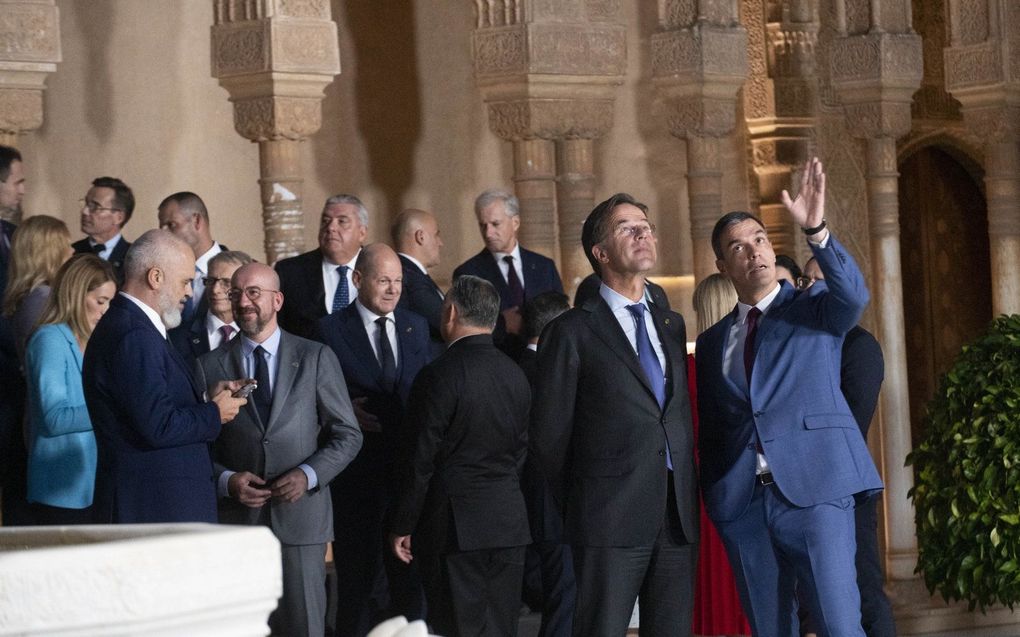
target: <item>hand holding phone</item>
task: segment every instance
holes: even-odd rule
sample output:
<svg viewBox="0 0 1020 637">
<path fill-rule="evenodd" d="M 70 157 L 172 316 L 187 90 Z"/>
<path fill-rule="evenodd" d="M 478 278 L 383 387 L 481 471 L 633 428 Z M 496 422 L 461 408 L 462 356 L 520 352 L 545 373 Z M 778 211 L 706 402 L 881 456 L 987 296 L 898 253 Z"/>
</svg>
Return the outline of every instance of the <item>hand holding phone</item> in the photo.
<svg viewBox="0 0 1020 637">
<path fill-rule="evenodd" d="M 247 379 L 244 385 L 233 393 L 232 396 L 236 398 L 248 398 L 253 391 L 257 388 L 258 383 L 253 379 Z"/>
</svg>

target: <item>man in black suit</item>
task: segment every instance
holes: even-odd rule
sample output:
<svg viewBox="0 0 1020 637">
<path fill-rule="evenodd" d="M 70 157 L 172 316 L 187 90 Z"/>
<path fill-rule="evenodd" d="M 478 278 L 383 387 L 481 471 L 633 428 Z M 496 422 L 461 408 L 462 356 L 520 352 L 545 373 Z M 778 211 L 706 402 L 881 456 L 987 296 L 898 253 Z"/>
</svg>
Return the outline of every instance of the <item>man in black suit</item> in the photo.
<svg viewBox="0 0 1020 637">
<path fill-rule="evenodd" d="M 456 278 L 444 301 L 441 328 L 449 347 L 443 355 L 420 372 L 411 390 L 399 467 L 400 476 L 397 504 L 389 523 L 391 549 L 402 561 L 410 563 L 412 554 L 423 576 L 429 609 L 427 617 L 434 633 L 448 635 L 515 635 L 519 611 L 525 547 L 530 541 L 526 508 L 518 481 L 526 453 L 530 389 L 522 370 L 493 346 L 491 333 L 499 312 L 499 297 L 491 284 L 472 275 Z"/>
<path fill-rule="evenodd" d="M 133 192 L 124 182 L 117 178 L 109 177 L 100 177 L 93 180 L 92 185 L 82 202 L 80 217 L 81 230 L 87 237 L 71 244 L 76 253 L 94 253 L 111 264 L 117 277 L 118 287 L 124 283 L 124 261 L 127 251 L 131 244 L 122 237 L 123 226 L 130 220 L 135 204 Z"/>
<path fill-rule="evenodd" d="M 205 288 L 204 279 L 209 276 L 209 262 L 212 257 L 228 248 L 220 244 L 212 238 L 208 211 L 202 199 L 195 193 L 184 191 L 167 196 L 158 206 L 158 217 L 159 227 L 169 231 L 186 242 L 192 249 L 195 255 L 195 275 L 193 281 L 193 295 L 186 306 L 183 315 L 184 322 L 188 323 L 197 314 L 204 313 Z"/>
<path fill-rule="evenodd" d="M 18 150 L 9 146 L 0 145 L 0 220 L 11 224 L 20 222 L 22 214 L 21 203 L 26 191 L 26 180 L 22 156 Z M 0 288 L 0 296 L 2 296 L 2 288 Z M 0 283 L 1 287 L 6 283 Z"/>
<path fill-rule="evenodd" d="M 586 255 L 603 282 L 598 297 L 558 317 L 546 328 L 539 350 L 538 375 L 529 444 L 565 517 L 565 533 L 572 546 L 578 591 L 573 634 L 581 637 L 624 635 L 636 600 L 640 600 L 641 635 L 690 635 L 699 524 L 691 415 L 686 376 L 686 332 L 682 317 L 645 300 L 645 275 L 657 262 L 656 238 L 644 206 L 622 192 L 599 204 L 585 221 L 581 236 Z"/>
<path fill-rule="evenodd" d="M 538 637 L 564 636 L 571 634 L 576 595 L 576 585 L 570 548 L 564 537 L 562 518 L 536 459 L 530 454 L 526 461 L 521 483 L 527 506 L 533 542 L 527 549 L 524 600 L 531 608 L 541 608 L 542 617 Z M 537 380 L 537 352 L 542 332 L 547 324 L 571 308 L 567 296 L 559 292 L 549 291 L 530 299 L 525 305 L 523 313 L 524 327 L 528 342 L 519 363 L 528 378 L 534 394 Z"/>
<path fill-rule="evenodd" d="M 353 280 L 358 295 L 351 305 L 319 320 L 319 338 L 337 354 L 364 438 L 362 449 L 354 461 L 332 482 L 334 542 L 333 553 L 338 581 L 336 634 L 357 637 L 365 636 L 380 620 L 400 613 L 413 620 L 425 616 L 420 580 L 411 568 L 386 555 L 383 519 L 393 495 L 392 474 L 397 435 L 413 379 L 430 359 L 428 327 L 424 318 L 397 306 L 401 293 L 401 264 L 395 252 L 383 243 L 364 246 L 357 260 Z"/>
<path fill-rule="evenodd" d="M 444 348 L 439 326 L 443 296 L 442 292 L 427 272 L 439 264 L 443 245 L 436 217 L 429 212 L 416 209 L 408 209 L 401 212 L 394 221 L 391 230 L 393 245 L 398 253 L 403 271 L 403 285 L 399 306 L 421 315 L 428 321 L 430 336 L 434 344 L 433 351 L 437 357 Z"/>
<path fill-rule="evenodd" d="M 367 209 L 355 195 L 339 194 L 328 198 L 321 215 L 317 249 L 279 261 L 275 267 L 281 279 L 281 289 L 287 300 L 279 316 L 280 325 L 284 330 L 305 338 L 314 338 L 318 319 L 348 306 L 356 295 L 352 280 L 356 259 L 366 238 L 369 220 Z"/>
<path fill-rule="evenodd" d="M 598 296 L 602 282 L 600 277 L 596 274 L 592 273 L 582 280 L 575 293 L 574 302 L 575 307 L 583 306 L 587 301 Z M 653 303 L 663 310 L 671 310 L 671 308 L 667 294 L 663 288 L 650 280 L 646 279 L 645 284 L 645 295 L 646 301 Z"/>
<path fill-rule="evenodd" d="M 456 268 L 453 273 L 454 278 L 467 274 L 477 276 L 491 282 L 499 294 L 501 302 L 499 321 L 493 333 L 496 344 L 516 359 L 524 348 L 521 309 L 527 299 L 549 290 L 563 292 L 562 283 L 554 262 L 549 258 L 522 248 L 518 242 L 518 231 L 520 226 L 519 203 L 516 197 L 506 191 L 488 190 L 478 196 L 475 202 L 475 213 L 486 248 Z"/>
<path fill-rule="evenodd" d="M 856 543 L 855 561 L 858 587 L 860 591 L 862 624 L 867 637 L 895 637 L 896 631 L 891 605 L 883 589 L 884 577 L 878 550 L 877 531 L 877 496 L 872 496 L 858 502 L 854 510 Z M 884 359 L 881 346 L 872 334 L 858 325 L 847 333 L 841 350 L 840 387 L 863 437 L 866 441 L 884 377 Z M 825 279 L 824 274 L 816 259 L 812 258 L 804 265 L 803 276 L 798 277 L 801 289 L 807 289 L 816 281 Z"/>
<path fill-rule="evenodd" d="M 231 278 L 237 269 L 252 262 L 252 258 L 246 253 L 239 251 L 222 251 L 211 258 L 206 266 L 209 274 L 204 279 L 204 297 L 200 306 L 205 309 L 177 327 L 168 331 L 168 338 L 187 363 L 193 368 L 196 359 L 206 353 L 228 342 L 239 333 L 239 327 L 235 319 L 229 293 L 231 286 Z"/>
</svg>

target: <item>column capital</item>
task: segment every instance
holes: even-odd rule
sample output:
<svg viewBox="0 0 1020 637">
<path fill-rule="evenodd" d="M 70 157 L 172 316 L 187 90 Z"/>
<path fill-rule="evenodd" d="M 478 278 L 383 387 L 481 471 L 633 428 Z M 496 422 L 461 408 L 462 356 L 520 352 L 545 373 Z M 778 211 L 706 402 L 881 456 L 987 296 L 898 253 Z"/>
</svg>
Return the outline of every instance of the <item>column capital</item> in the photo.
<svg viewBox="0 0 1020 637">
<path fill-rule="evenodd" d="M 47 76 L 56 70 L 56 64 L 61 61 L 59 22 L 59 12 L 53 0 L 2 0 L 0 4 L 0 62 L 0 134 L 11 136 L 39 128 L 43 121 L 43 105 L 42 94 Z"/>
<path fill-rule="evenodd" d="M 519 100 L 493 101 L 488 102 L 490 128 L 500 138 L 507 141 L 534 139 L 595 139 L 604 135 L 612 127 L 614 103 L 612 99 L 592 99 L 588 100 L 572 99 L 536 98 Z"/>
<path fill-rule="evenodd" d="M 913 93 L 920 87 L 923 75 L 922 46 L 920 37 L 914 33 L 887 33 L 878 32 L 839 37 L 833 41 L 830 58 L 830 74 L 832 86 L 843 105 L 852 131 L 859 138 L 889 137 L 896 138 L 907 134 L 911 129 L 911 104 Z"/>
</svg>

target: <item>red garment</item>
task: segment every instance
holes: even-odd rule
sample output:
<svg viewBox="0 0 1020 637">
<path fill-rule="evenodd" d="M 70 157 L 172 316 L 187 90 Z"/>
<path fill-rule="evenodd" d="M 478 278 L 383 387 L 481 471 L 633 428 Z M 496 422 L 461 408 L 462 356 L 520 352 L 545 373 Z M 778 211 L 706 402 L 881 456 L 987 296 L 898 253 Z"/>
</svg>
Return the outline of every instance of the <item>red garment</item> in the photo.
<svg viewBox="0 0 1020 637">
<path fill-rule="evenodd" d="M 714 526 L 709 519 L 702 504 L 700 508 L 700 525 L 701 537 L 696 577 L 692 629 L 694 634 L 707 636 L 724 635 L 751 635 L 749 625 L 742 611 L 733 575 L 724 546 Z M 695 440 L 698 434 L 697 395 L 695 377 L 694 356 L 687 355 L 688 381 Z"/>
</svg>

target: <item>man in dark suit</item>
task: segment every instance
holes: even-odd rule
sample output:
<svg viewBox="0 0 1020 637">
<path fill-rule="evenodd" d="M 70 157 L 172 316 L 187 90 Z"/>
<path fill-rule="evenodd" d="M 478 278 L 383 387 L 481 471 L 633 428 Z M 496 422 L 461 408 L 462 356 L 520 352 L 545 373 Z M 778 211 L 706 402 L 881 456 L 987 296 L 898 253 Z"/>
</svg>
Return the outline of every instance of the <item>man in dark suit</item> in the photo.
<svg viewBox="0 0 1020 637">
<path fill-rule="evenodd" d="M 855 535 L 857 544 L 855 558 L 857 582 L 861 597 L 862 627 L 868 637 L 895 637 L 896 631 L 892 608 L 883 588 L 884 578 L 878 547 L 877 528 L 877 511 L 878 497 L 860 498 L 855 509 Z M 884 377 L 884 358 L 880 344 L 870 332 L 857 324 L 847 333 L 841 350 L 840 387 L 863 437 L 866 441 Z M 801 282 L 802 290 L 825 278 L 816 259 L 812 258 L 805 265 Z"/>
<path fill-rule="evenodd" d="M 242 336 L 202 357 L 196 367 L 199 385 L 213 391 L 217 383 L 236 378 L 255 378 L 259 383 L 250 400 L 215 442 L 213 455 L 219 495 L 219 522 L 269 526 L 281 543 L 283 571 L 283 595 L 278 609 L 269 617 L 273 634 L 322 637 L 325 629 L 325 545 L 332 537 L 330 481 L 348 466 L 361 447 L 362 435 L 358 428 L 337 359 L 327 347 L 284 332 L 277 326 L 277 314 L 284 301 L 276 273 L 266 264 L 250 263 L 235 271 L 230 294 Z"/>
<path fill-rule="evenodd" d="M 488 190 L 479 195 L 475 202 L 475 213 L 485 246 L 482 251 L 456 268 L 453 273 L 454 278 L 467 274 L 480 277 L 492 283 L 501 298 L 501 313 L 493 335 L 496 344 L 516 359 L 524 348 L 521 311 L 525 301 L 543 292 L 551 290 L 563 292 L 562 283 L 554 262 L 549 258 L 522 248 L 518 242 L 518 231 L 520 226 L 519 205 L 517 198 L 508 192 L 497 190 Z"/>
<path fill-rule="evenodd" d="M 524 599 L 530 608 L 541 608 L 542 618 L 538 636 L 543 637 L 565 636 L 571 634 L 576 595 L 576 587 L 570 547 L 564 536 L 562 517 L 535 456 L 528 455 L 520 484 L 528 509 L 529 522 L 533 541 L 526 553 L 524 588 Z M 549 290 L 527 301 L 523 310 L 524 332 L 529 340 L 519 362 L 535 394 L 537 379 L 537 352 L 543 330 L 554 319 L 571 308 L 566 294 Z"/>
<path fill-rule="evenodd" d="M 122 229 L 131 218 L 135 205 L 135 201 L 132 190 L 121 180 L 113 177 L 100 177 L 93 180 L 92 185 L 83 200 L 80 214 L 81 230 L 87 237 L 71 244 L 76 253 L 94 253 L 110 263 L 118 279 L 118 286 L 124 283 L 124 262 L 126 254 L 131 244 L 122 237 Z"/>
<path fill-rule="evenodd" d="M 518 483 L 526 452 L 530 389 L 522 370 L 493 346 L 491 333 L 499 312 L 499 297 L 491 284 L 477 277 L 465 276 L 455 279 L 444 301 L 441 328 L 449 347 L 443 355 L 421 371 L 412 388 L 405 425 L 397 504 L 389 522 L 391 551 L 407 564 L 414 558 L 423 576 L 428 600 L 428 619 L 434 633 L 449 635 L 514 635 L 518 619 L 525 547 L 530 541 L 526 508 Z"/>
<path fill-rule="evenodd" d="M 800 293 L 787 282 L 777 282 L 774 253 L 762 222 L 747 212 L 728 213 L 717 222 L 711 237 L 718 267 L 733 283 L 738 295 L 737 309 L 698 337 L 696 358 L 700 425 L 699 448 L 704 503 L 726 546 L 745 613 L 755 634 L 791 637 L 798 634 L 795 594 L 796 584 L 822 634 L 863 636 L 854 560 L 854 498 L 875 493 L 883 486 L 840 386 L 839 356 L 845 335 L 857 322 L 869 298 L 864 279 L 851 256 L 827 230 L 824 215 L 825 178 L 820 162 L 814 158 L 805 166 L 800 190 L 795 201 L 784 190 L 782 198 L 793 222 L 802 228 L 827 280 Z"/>
<path fill-rule="evenodd" d="M 401 212 L 394 221 L 391 232 L 394 247 L 399 254 L 403 275 L 403 285 L 399 306 L 423 316 L 428 322 L 434 355 L 438 356 L 444 348 L 439 326 L 443 296 L 442 292 L 429 274 L 429 269 L 436 267 L 440 261 L 443 244 L 436 218 L 428 211 L 409 209 Z"/>
<path fill-rule="evenodd" d="M 281 310 L 278 321 L 284 330 L 305 338 L 314 338 L 317 321 L 322 317 L 346 307 L 356 297 L 352 279 L 356 259 L 367 236 L 368 213 L 361 200 L 352 195 L 339 194 L 327 199 L 321 215 L 317 249 L 278 262 L 275 267 L 281 279 L 281 290 L 288 301 Z"/>
<path fill-rule="evenodd" d="M 587 301 L 598 296 L 602 281 L 597 274 L 593 273 L 582 280 L 575 293 L 574 302 L 575 307 L 583 306 Z M 671 310 L 668 296 L 663 288 L 650 280 L 646 279 L 645 297 L 647 301 L 655 304 L 662 309 L 667 310 Z"/>
<path fill-rule="evenodd" d="M 253 261 L 248 254 L 240 251 L 223 251 L 215 255 L 207 265 L 208 275 L 204 279 L 204 298 L 199 307 L 205 309 L 188 320 L 184 319 L 181 325 L 168 331 L 168 338 L 188 365 L 194 368 L 195 361 L 204 354 L 228 342 L 238 334 L 238 326 L 235 320 L 232 304 L 228 297 L 231 286 L 231 278 L 237 269 Z"/>
<path fill-rule="evenodd" d="M 204 387 L 199 386 L 190 370 L 166 339 L 166 330 L 179 324 L 181 309 L 189 295 L 195 259 L 189 246 L 166 231 L 152 230 L 142 234 L 125 259 L 125 284 L 93 331 L 83 362 L 83 391 L 97 440 L 98 458 L 94 505 L 97 523 L 216 522 L 216 498 L 209 444 L 219 436 L 221 424 L 231 422 L 245 401 L 230 394 L 240 387 L 241 381 L 220 383 L 208 393 L 212 400 L 203 402 Z"/>
<path fill-rule="evenodd" d="M 692 615 L 694 578 L 699 528 L 691 414 L 686 379 L 686 332 L 682 317 L 645 300 L 645 274 L 654 267 L 657 257 L 656 239 L 645 206 L 622 192 L 596 206 L 583 225 L 582 244 L 586 255 L 602 281 L 599 296 L 557 318 L 547 327 L 540 343 L 535 405 L 532 414 L 530 451 L 536 456 L 565 519 L 565 532 L 573 550 L 577 589 L 574 636 L 619 636 L 626 632 L 635 600 L 639 599 L 641 635 L 689 635 Z"/>
<path fill-rule="evenodd" d="M 17 149 L 9 146 L 0 145 L 0 220 L 11 224 L 20 223 L 22 213 L 21 206 L 22 200 L 26 192 L 26 180 L 24 166 L 21 154 Z M 2 296 L 2 289 L 0 289 L 0 296 Z M 0 282 L 0 286 L 5 284 Z"/>
<path fill-rule="evenodd" d="M 393 614 L 403 614 L 411 619 L 424 617 L 420 580 L 408 567 L 389 558 L 384 569 L 385 543 L 383 519 L 393 495 L 392 475 L 397 432 L 403 419 L 412 381 L 430 357 L 427 323 L 420 315 L 397 307 L 401 292 L 401 264 L 395 252 L 383 243 L 365 246 L 357 260 L 354 275 L 357 297 L 353 304 L 319 320 L 319 338 L 336 353 L 364 435 L 362 451 L 346 471 L 337 477 L 332 486 L 335 537 L 333 551 L 338 581 L 336 634 L 357 637 L 366 635 L 379 621 Z"/>
<path fill-rule="evenodd" d="M 204 279 L 209 276 L 209 262 L 216 254 L 229 249 L 212 239 L 208 211 L 202 199 L 193 192 L 182 191 L 173 194 L 165 198 L 158 207 L 158 217 L 159 227 L 169 231 L 186 242 L 192 249 L 195 255 L 195 274 L 193 280 L 193 295 L 186 306 L 183 315 L 184 322 L 189 323 L 194 316 L 205 312 L 205 290 Z"/>
</svg>

